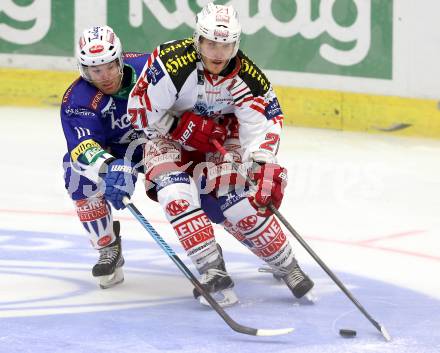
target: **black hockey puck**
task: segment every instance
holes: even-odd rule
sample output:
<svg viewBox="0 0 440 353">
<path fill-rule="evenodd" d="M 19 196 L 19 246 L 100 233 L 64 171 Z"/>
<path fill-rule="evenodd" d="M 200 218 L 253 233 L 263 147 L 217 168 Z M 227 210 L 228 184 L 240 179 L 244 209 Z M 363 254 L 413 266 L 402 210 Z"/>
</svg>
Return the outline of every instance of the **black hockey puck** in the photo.
<svg viewBox="0 0 440 353">
<path fill-rule="evenodd" d="M 345 329 L 340 329 L 339 332 L 340 335 L 345 338 L 351 338 L 356 336 L 357 332 L 355 330 Z"/>
</svg>

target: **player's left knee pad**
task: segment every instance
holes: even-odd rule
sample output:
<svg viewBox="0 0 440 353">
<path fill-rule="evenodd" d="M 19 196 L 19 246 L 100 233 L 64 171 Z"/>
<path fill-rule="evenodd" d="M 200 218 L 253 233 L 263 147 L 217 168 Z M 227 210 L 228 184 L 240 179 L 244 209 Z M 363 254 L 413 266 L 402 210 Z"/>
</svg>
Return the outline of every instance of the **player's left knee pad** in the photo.
<svg viewBox="0 0 440 353">
<path fill-rule="evenodd" d="M 161 176 L 153 180 L 156 184 L 158 201 L 164 210 L 166 217 L 173 227 L 177 235 L 180 242 L 195 265 L 200 272 L 221 260 L 216 245 L 213 228 L 209 219 L 200 206 L 197 189 L 192 179 L 187 173 L 173 172 Z"/>
<path fill-rule="evenodd" d="M 113 220 L 110 206 L 103 197 L 94 197 L 75 201 L 77 214 L 84 227 L 88 233 L 92 246 L 96 249 L 102 248 L 112 243 L 116 238 L 113 229 Z"/>
<path fill-rule="evenodd" d="M 267 217 L 260 217 L 250 203 L 247 197 L 232 193 L 223 200 L 221 207 L 226 218 L 224 223 L 225 229 L 233 235 L 259 257 L 270 265 L 275 268 L 284 268 L 291 264 L 295 260 L 292 248 L 287 238 L 278 221 L 274 216 Z"/>
</svg>

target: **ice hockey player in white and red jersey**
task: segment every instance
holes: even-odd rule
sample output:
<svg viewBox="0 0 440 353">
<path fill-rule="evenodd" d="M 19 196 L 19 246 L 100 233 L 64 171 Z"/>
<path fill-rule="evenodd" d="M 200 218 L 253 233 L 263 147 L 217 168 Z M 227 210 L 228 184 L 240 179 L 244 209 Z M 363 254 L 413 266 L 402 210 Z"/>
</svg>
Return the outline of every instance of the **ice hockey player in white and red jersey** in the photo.
<svg viewBox="0 0 440 353">
<path fill-rule="evenodd" d="M 101 288 L 108 288 L 122 282 L 124 278 L 122 268 L 124 261 L 122 253 L 119 222 L 113 220 L 111 204 L 117 209 L 125 208 L 121 199 L 132 194 L 137 177 L 138 170 L 143 171 L 142 156 L 142 147 L 138 141 L 141 133 L 134 130 L 127 115 L 127 106 L 128 96 L 144 66 L 149 55 L 148 53 L 123 52 L 120 40 L 109 26 L 94 26 L 84 31 L 80 37 L 76 54 L 81 77 L 74 81 L 66 91 L 60 109 L 61 121 L 67 145 L 67 152 L 63 159 L 65 186 L 75 204 L 77 214 L 87 233 L 93 247 L 99 251 L 99 259 L 92 271 L 93 276 L 97 278 Z"/>
<path fill-rule="evenodd" d="M 287 170 L 278 164 L 276 155 L 279 147 L 283 116 L 276 96 L 266 76 L 239 48 L 241 27 L 234 7 L 208 3 L 196 17 L 196 29 L 192 38 L 168 42 L 158 46 L 151 55 L 129 97 L 128 110 L 135 128 L 144 132 L 148 139 L 144 151 L 146 179 L 150 184 L 149 196 L 159 202 L 185 250 L 201 275 L 201 281 L 205 288 L 214 295 L 221 305 L 234 304 L 238 300 L 233 289 L 234 283 L 226 270 L 221 249 L 216 243 L 211 221 L 220 224 L 261 259 L 265 261 L 276 274 L 282 278 L 295 297 L 301 298 L 313 288 L 313 282 L 299 267 L 290 244 L 279 223 L 266 206 L 270 203 L 279 208 L 287 181 Z M 237 163 L 247 163 L 249 172 L 257 187 L 248 186 L 212 143 L 213 138 L 220 142 Z M 204 298 L 194 289 L 194 296 L 204 302 Z"/>
</svg>

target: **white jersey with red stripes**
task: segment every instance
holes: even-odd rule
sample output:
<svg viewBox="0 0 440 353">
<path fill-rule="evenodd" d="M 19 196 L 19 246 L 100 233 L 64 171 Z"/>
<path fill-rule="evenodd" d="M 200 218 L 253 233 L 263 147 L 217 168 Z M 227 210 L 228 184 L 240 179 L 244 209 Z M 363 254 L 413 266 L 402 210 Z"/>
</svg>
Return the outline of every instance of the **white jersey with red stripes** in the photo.
<svg viewBox="0 0 440 353">
<path fill-rule="evenodd" d="M 143 130 L 149 138 L 166 136 L 175 123 L 175 119 L 187 111 L 217 119 L 226 114 L 235 114 L 239 124 L 239 138 L 243 151 L 243 160 L 247 160 L 252 152 L 261 151 L 275 156 L 278 149 L 283 117 L 279 103 L 270 83 L 264 74 L 243 52 L 239 51 L 220 75 L 212 75 L 205 70 L 194 47 L 192 38 L 164 43 L 156 48 L 146 64 L 136 85 L 131 92 L 128 104 L 128 111 L 133 125 L 136 129 Z"/>
</svg>

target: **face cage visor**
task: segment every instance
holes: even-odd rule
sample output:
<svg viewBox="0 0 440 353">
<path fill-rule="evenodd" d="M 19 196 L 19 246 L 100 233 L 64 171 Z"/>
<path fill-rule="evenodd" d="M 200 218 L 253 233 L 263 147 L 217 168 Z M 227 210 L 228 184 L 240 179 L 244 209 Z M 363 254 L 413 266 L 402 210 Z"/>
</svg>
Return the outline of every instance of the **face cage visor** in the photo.
<svg viewBox="0 0 440 353">
<path fill-rule="evenodd" d="M 86 80 L 92 83 L 97 83 L 97 84 L 114 80 L 120 76 L 122 78 L 123 69 L 123 65 L 119 59 L 116 59 L 111 62 L 99 65 L 88 66 L 81 64 L 79 66 L 80 72 L 82 77 Z"/>
<path fill-rule="evenodd" d="M 229 43 L 219 42 L 207 39 L 201 36 L 199 39 L 199 45 L 198 45 L 200 53 L 202 56 L 214 61 L 229 61 L 235 54 L 236 50 L 235 50 L 237 42 L 233 42 Z"/>
</svg>

